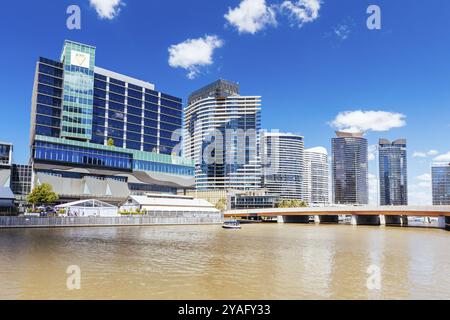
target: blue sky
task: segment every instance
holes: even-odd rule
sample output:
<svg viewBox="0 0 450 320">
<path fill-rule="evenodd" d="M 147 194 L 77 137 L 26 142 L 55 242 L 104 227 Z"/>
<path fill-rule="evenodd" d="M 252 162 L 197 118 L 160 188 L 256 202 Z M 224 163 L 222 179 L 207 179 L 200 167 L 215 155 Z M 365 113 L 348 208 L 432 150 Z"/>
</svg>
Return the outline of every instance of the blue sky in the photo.
<svg viewBox="0 0 450 320">
<path fill-rule="evenodd" d="M 307 147 L 323 146 L 329 149 L 335 128 L 331 125 L 339 114 L 345 112 L 364 111 L 341 115 L 337 122 L 341 128 L 357 127 L 366 129 L 369 142 L 373 146 L 382 137 L 391 139 L 408 138 L 410 194 L 410 203 L 430 203 L 430 163 L 434 159 L 450 161 L 450 43 L 448 35 L 450 28 L 450 2 L 446 0 L 429 0 L 424 7 L 423 1 L 413 0 L 384 1 L 380 0 L 291 0 L 234 0 L 152 1 L 130 0 L 88 0 L 48 1 L 10 1 L 2 3 L 0 25 L 3 46 L 0 55 L 2 62 L 0 104 L 0 140 L 15 143 L 15 162 L 25 163 L 28 159 L 29 124 L 32 88 L 36 61 L 39 56 L 58 59 L 65 38 L 97 46 L 96 65 L 154 83 L 158 89 L 186 99 L 190 92 L 220 77 L 241 83 L 241 94 L 261 95 L 263 100 L 262 119 L 264 128 L 304 134 Z M 69 30 L 66 26 L 66 8 L 73 3 L 81 7 L 81 30 Z M 366 25 L 367 9 L 373 3 L 381 8 L 381 30 L 369 30 Z M 373 160 L 370 164 L 372 186 L 376 185 L 377 163 Z M 372 197 L 377 192 L 372 188 Z"/>
</svg>

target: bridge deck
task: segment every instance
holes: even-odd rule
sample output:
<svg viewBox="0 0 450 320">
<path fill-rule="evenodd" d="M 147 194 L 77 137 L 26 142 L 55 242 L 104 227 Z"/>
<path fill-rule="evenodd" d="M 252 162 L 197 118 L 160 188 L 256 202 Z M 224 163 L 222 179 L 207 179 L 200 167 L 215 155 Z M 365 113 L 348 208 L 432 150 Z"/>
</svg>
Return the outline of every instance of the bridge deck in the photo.
<svg viewBox="0 0 450 320">
<path fill-rule="evenodd" d="M 282 216 L 309 216 L 318 215 L 322 216 L 343 215 L 363 215 L 367 216 L 372 215 L 399 216 L 436 217 L 445 216 L 450 217 L 450 206 L 391 206 L 381 207 L 359 206 L 353 207 L 321 207 L 299 208 L 254 209 L 244 210 L 230 210 L 225 212 L 225 217 L 238 217 L 261 216 L 267 217 Z"/>
</svg>

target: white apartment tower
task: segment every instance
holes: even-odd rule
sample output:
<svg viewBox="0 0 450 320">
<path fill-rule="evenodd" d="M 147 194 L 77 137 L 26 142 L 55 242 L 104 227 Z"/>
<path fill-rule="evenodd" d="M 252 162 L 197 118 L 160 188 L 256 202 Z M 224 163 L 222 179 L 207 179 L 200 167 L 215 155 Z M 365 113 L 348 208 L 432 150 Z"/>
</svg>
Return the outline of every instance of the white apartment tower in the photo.
<svg viewBox="0 0 450 320">
<path fill-rule="evenodd" d="M 261 155 L 263 170 L 263 185 L 269 195 L 277 195 L 281 199 L 304 200 L 303 184 L 304 156 L 304 138 L 298 135 L 287 133 L 283 133 L 263 132 L 261 136 Z"/>
<path fill-rule="evenodd" d="M 260 113 L 261 109 L 261 96 L 240 96 L 239 91 L 239 85 L 225 80 L 219 80 L 192 93 L 189 98 L 188 105 L 185 110 L 184 135 L 184 156 L 194 160 L 195 166 L 196 190 L 252 190 L 261 188 L 261 168 L 259 156 L 259 133 L 261 125 Z"/>
<path fill-rule="evenodd" d="M 322 147 L 315 147 L 317 148 L 306 149 L 304 155 L 304 168 L 305 194 L 306 196 L 305 201 L 312 206 L 319 205 L 329 205 L 329 177 L 328 154 L 326 149 Z"/>
</svg>

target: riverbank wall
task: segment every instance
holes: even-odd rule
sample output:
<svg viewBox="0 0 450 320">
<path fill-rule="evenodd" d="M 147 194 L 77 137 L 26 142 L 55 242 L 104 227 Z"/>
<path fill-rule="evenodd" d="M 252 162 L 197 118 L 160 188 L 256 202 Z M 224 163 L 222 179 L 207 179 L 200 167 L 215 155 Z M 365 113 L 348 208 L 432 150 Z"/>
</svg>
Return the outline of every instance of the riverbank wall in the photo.
<svg viewBox="0 0 450 320">
<path fill-rule="evenodd" d="M 152 226 L 175 225 L 200 225 L 219 224 L 223 223 L 223 215 L 214 213 L 210 214 L 180 213 L 175 214 L 131 216 L 107 217 L 0 217 L 0 229 L 17 228 L 58 228 L 81 227 L 101 227 L 124 226 Z"/>
</svg>

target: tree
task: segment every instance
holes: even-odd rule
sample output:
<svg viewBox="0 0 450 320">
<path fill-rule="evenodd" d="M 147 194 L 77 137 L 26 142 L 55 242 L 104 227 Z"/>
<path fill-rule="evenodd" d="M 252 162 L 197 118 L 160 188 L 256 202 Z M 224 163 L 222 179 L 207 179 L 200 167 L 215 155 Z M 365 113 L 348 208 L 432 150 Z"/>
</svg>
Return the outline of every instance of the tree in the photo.
<svg viewBox="0 0 450 320">
<path fill-rule="evenodd" d="M 308 205 L 304 201 L 298 200 L 291 200 L 283 199 L 285 200 L 281 200 L 277 205 L 277 208 L 298 208 L 307 207 Z"/>
<path fill-rule="evenodd" d="M 42 184 L 42 185 L 35 187 L 32 191 L 27 197 L 27 201 L 34 206 L 39 205 L 46 205 L 55 203 L 59 198 L 58 196 L 53 190 L 52 186 L 49 184 Z"/>
<path fill-rule="evenodd" d="M 109 138 L 107 141 L 107 145 L 110 146 L 114 146 L 115 141 L 113 140 L 115 139 Z"/>
<path fill-rule="evenodd" d="M 217 209 L 223 212 L 227 207 L 227 200 L 225 198 L 221 198 L 216 204 L 215 206 L 216 208 Z"/>
</svg>

